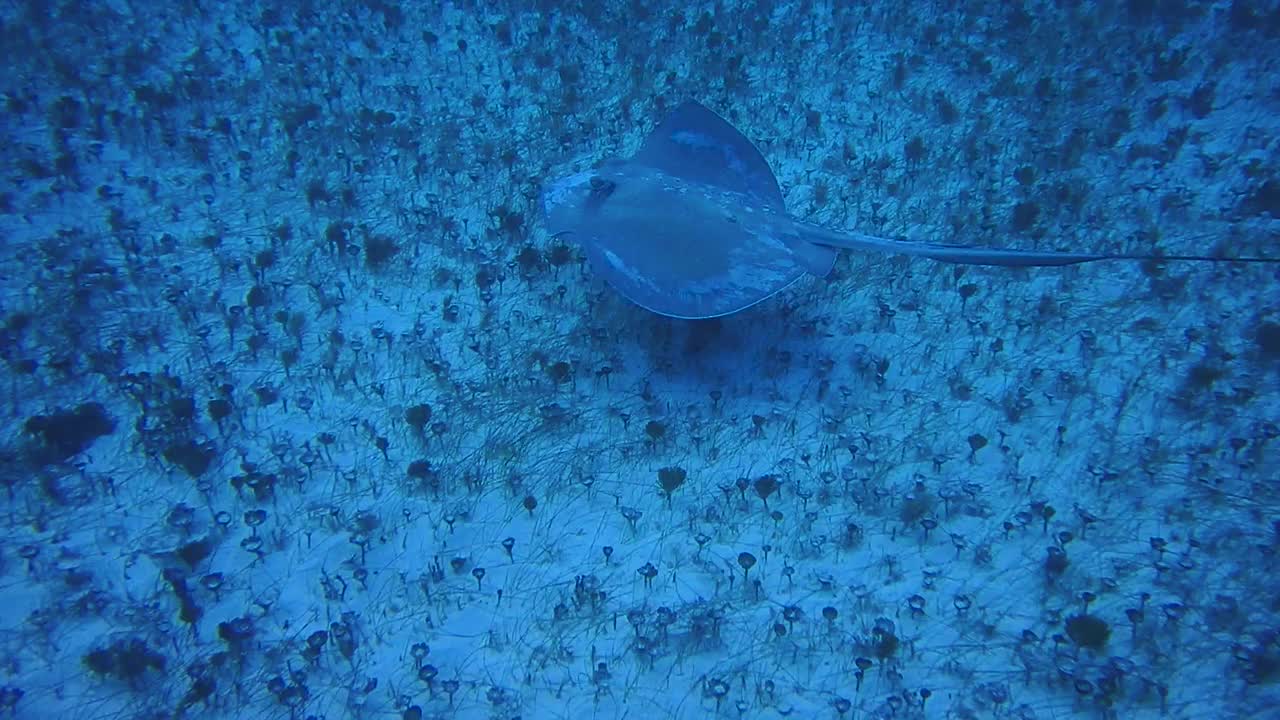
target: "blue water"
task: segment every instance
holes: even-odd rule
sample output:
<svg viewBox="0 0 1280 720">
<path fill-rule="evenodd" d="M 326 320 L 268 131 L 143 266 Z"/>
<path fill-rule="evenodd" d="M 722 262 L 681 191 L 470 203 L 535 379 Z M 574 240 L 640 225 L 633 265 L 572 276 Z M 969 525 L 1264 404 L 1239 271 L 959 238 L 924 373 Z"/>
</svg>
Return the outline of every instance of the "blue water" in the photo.
<svg viewBox="0 0 1280 720">
<path fill-rule="evenodd" d="M 1280 11 L 1275 2 L 974 3 L 444 3 L 136 3 L 4 3 L 0 347 L 3 357 L 0 714 L 23 718 L 1263 718 L 1280 702 L 1280 488 L 1280 284 L 1274 264 L 1144 262 L 1014 270 L 844 252 L 828 278 L 810 278 L 743 312 L 714 321 L 673 321 L 631 305 L 593 274 L 579 246 L 544 229 L 537 202 L 543 185 L 634 149 L 671 107 L 696 99 L 735 125 L 774 168 L 790 213 L 831 228 L 917 240 L 1065 251 L 1279 257 Z"/>
</svg>

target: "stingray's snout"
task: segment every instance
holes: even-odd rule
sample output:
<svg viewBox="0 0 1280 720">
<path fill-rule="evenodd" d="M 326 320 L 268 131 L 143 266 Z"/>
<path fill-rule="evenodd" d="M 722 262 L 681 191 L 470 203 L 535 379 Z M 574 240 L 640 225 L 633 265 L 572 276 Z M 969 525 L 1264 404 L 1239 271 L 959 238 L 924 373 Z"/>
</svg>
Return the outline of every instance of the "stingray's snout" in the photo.
<svg viewBox="0 0 1280 720">
<path fill-rule="evenodd" d="M 581 201 L 590 189 L 591 180 L 595 174 L 591 171 L 585 171 L 563 178 L 547 186 L 542 194 L 543 212 L 548 219 L 554 218 L 557 211 L 570 204 Z"/>
</svg>

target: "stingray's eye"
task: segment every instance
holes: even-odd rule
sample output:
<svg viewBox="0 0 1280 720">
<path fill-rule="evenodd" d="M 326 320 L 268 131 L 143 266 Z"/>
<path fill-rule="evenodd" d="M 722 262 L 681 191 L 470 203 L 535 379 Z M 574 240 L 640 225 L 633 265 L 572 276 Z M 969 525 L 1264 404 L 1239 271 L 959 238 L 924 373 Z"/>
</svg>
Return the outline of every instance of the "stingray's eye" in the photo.
<svg viewBox="0 0 1280 720">
<path fill-rule="evenodd" d="M 608 196 L 613 191 L 616 186 L 614 182 L 605 179 L 598 176 L 592 176 L 589 181 L 591 192 L 593 196 L 602 197 Z"/>
</svg>

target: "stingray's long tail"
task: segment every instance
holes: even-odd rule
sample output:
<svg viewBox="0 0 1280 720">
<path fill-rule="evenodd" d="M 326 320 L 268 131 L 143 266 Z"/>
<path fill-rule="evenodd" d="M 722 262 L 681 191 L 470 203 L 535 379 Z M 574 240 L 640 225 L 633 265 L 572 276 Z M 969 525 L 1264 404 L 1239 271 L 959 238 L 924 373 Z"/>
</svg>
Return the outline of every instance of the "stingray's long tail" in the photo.
<svg viewBox="0 0 1280 720">
<path fill-rule="evenodd" d="M 811 242 L 824 246 L 919 256 L 950 263 L 1013 267 L 1062 266 L 1095 261 L 1112 260 L 1143 261 L 1141 260 L 1213 262 L 1280 263 L 1280 258 L 1240 257 L 1226 257 L 1199 255 L 1107 254 L 1021 250 L 964 246 L 888 239 L 856 233 L 832 231 L 809 223 L 796 222 L 802 233 Z"/>
</svg>

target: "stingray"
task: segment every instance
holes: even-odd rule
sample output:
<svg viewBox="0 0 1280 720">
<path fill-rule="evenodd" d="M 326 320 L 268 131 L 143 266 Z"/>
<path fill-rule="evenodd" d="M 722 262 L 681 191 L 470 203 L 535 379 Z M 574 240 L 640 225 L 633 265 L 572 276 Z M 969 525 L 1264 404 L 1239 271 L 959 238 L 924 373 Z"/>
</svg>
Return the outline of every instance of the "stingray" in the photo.
<svg viewBox="0 0 1280 720">
<path fill-rule="evenodd" d="M 563 178 L 545 187 L 541 200 L 550 233 L 579 242 L 594 272 L 630 301 L 657 314 L 684 319 L 712 318 L 739 312 L 778 293 L 806 275 L 825 276 L 832 268 L 839 248 L 918 256 L 950 263 L 1010 267 L 1061 266 L 1098 261 L 1280 262 L 1270 258 L 1229 258 L 1197 255 L 1109 254 L 1023 250 L 888 239 L 854 232 L 837 231 L 788 215 L 777 180 L 757 148 L 718 114 L 695 102 L 686 102 L 669 114 L 644 141 L 638 152 L 628 159 L 609 159 L 594 169 Z"/>
</svg>

